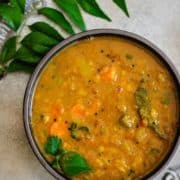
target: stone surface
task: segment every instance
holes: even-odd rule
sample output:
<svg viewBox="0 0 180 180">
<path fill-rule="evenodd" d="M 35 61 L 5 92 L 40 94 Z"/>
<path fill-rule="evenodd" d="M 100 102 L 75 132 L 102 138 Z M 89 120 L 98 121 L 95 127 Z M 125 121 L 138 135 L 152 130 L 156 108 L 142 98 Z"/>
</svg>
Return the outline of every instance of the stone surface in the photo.
<svg viewBox="0 0 180 180">
<path fill-rule="evenodd" d="M 18 73 L 9 75 L 0 81 L 0 180 L 25 180 L 52 180 L 54 179 L 40 164 L 34 155 L 27 141 L 23 127 L 22 114 L 22 106 L 24 93 L 29 76 L 22 73 Z M 92 17 L 86 14 L 84 16 L 88 29 L 103 28 L 113 28 L 125 30 L 136 33 L 146 38 L 157 45 L 159 47 L 172 59 L 172 61 L 180 73 L 180 70 L 180 19 L 179 21 L 180 13 L 180 0 L 150 0 L 142 1 L 128 0 L 129 10 L 132 17 L 128 19 L 110 0 L 97 0 L 113 20 L 111 23 Z M 175 156 L 168 166 L 172 166 L 180 164 L 180 147 Z M 156 179 L 161 179 L 159 175 Z"/>
</svg>

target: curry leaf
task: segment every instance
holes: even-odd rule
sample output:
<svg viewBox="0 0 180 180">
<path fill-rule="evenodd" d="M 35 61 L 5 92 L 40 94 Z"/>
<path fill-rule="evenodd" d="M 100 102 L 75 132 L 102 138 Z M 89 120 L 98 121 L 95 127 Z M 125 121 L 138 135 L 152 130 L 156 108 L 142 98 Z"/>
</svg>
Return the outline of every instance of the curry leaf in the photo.
<svg viewBox="0 0 180 180">
<path fill-rule="evenodd" d="M 150 127 L 156 132 L 159 137 L 165 140 L 166 140 L 168 139 L 167 135 L 163 129 L 161 128 L 159 123 L 157 119 L 151 119 L 153 120 L 149 123 L 149 127 Z"/>
<path fill-rule="evenodd" d="M 81 174 L 82 173 L 88 172 L 92 169 L 91 168 L 85 158 L 83 157 L 79 154 L 75 152 L 68 152 L 64 154 L 61 159 L 61 167 L 63 171 L 65 174 L 66 175 L 70 177 Z"/>
<path fill-rule="evenodd" d="M 70 34 L 74 34 L 74 31 L 71 25 L 66 19 L 63 14 L 55 9 L 46 7 L 47 8 L 43 8 L 39 10 L 38 9 L 38 13 L 45 16 L 49 19 L 56 23 L 57 24 L 63 29 Z"/>
<path fill-rule="evenodd" d="M 36 53 L 40 55 L 44 55 L 45 54 L 50 50 L 52 46 L 49 46 L 49 47 L 39 44 L 34 44 L 34 46 L 31 46 L 32 51 L 34 51 Z"/>
<path fill-rule="evenodd" d="M 51 48 L 53 46 L 49 46 L 49 47 L 39 44 L 34 44 L 32 47 L 31 44 L 27 43 L 23 43 L 24 45 L 25 46 L 29 48 L 30 50 L 39 55 L 43 55 L 48 52 Z"/>
<path fill-rule="evenodd" d="M 78 127 L 77 128 L 77 123 L 73 122 L 72 123 L 69 129 L 70 133 L 72 138 L 76 140 L 80 140 L 79 139 L 76 134 Z"/>
<path fill-rule="evenodd" d="M 5 43 L 2 49 L 0 56 L 0 62 L 5 63 L 13 58 L 16 52 L 16 36 L 9 38 Z"/>
<path fill-rule="evenodd" d="M 72 138 L 78 141 L 82 139 L 83 137 L 87 137 L 88 136 L 90 132 L 89 133 L 89 128 L 86 126 L 78 126 L 77 123 L 73 122 L 72 123 L 69 129 L 70 133 Z"/>
<path fill-rule="evenodd" d="M 40 57 L 34 54 L 34 52 L 33 52 L 29 49 L 23 46 L 21 46 L 16 53 L 15 58 L 18 60 L 25 62 L 34 64 L 35 62 L 35 64 L 39 62 L 40 58 Z"/>
<path fill-rule="evenodd" d="M 160 126 L 159 121 L 157 116 L 153 116 L 151 105 L 151 102 L 148 93 L 147 89 L 144 86 L 144 81 L 141 81 L 141 83 L 140 87 L 136 90 L 135 95 L 136 103 L 138 108 L 139 114 L 142 120 L 145 119 L 146 119 L 148 123 L 148 127 L 149 127 L 155 131 L 159 137 L 163 139 L 167 139 L 167 137 L 164 131 Z"/>
<path fill-rule="evenodd" d="M 99 6 L 95 0 L 77 0 L 77 1 L 82 8 L 83 10 L 92 15 L 100 18 L 106 19 L 107 21 L 111 21 L 111 20 L 103 11 Z"/>
<path fill-rule="evenodd" d="M 8 72 L 19 72 L 20 71 L 28 73 L 32 73 L 35 67 L 35 65 L 31 65 L 27 63 L 23 62 L 19 62 L 18 60 L 13 60 L 15 61 L 11 62 L 7 69 Z"/>
<path fill-rule="evenodd" d="M 136 102 L 138 106 L 138 107 L 142 108 L 140 107 L 145 107 L 149 109 L 150 99 L 149 101 L 148 93 L 146 89 L 147 88 L 142 87 L 140 87 L 136 90 L 135 94 L 136 100 Z"/>
<path fill-rule="evenodd" d="M 58 41 L 40 32 L 32 32 L 26 36 L 22 41 L 21 43 L 25 46 L 36 52 L 42 51 L 43 53 L 45 50 L 49 50 L 47 48 L 49 47 L 49 48 L 57 44 L 58 42 Z M 40 47 L 41 44 L 41 48 L 43 48 L 43 46 L 48 47 L 44 49 L 37 49 Z"/>
<path fill-rule="evenodd" d="M 80 11 L 78 6 L 76 0 L 54 0 L 55 3 L 66 13 L 76 26 L 80 28 L 82 31 L 86 30 L 85 24 Z"/>
<path fill-rule="evenodd" d="M 44 22 L 37 22 L 35 23 L 30 26 L 29 26 L 32 31 L 38 31 L 43 33 L 51 37 L 60 41 L 62 41 L 64 38 L 52 27 L 48 24 Z"/>
<path fill-rule="evenodd" d="M 11 6 L 14 7 L 19 8 L 22 12 L 23 14 L 24 12 L 26 0 L 11 0 L 10 3 Z"/>
<path fill-rule="evenodd" d="M 0 3 L 0 17 L 2 17 L 2 18 L 9 26 L 11 28 L 16 31 L 19 27 L 21 23 L 23 16 L 20 10 L 19 9 L 19 8 L 9 6 L 9 5 L 2 3 Z"/>
<path fill-rule="evenodd" d="M 129 16 L 129 14 L 126 2 L 125 0 L 113 0 L 113 2 L 119 6 L 126 15 L 128 18 Z"/>
<path fill-rule="evenodd" d="M 56 155 L 60 148 L 61 148 L 62 144 L 62 140 L 55 136 L 52 136 L 48 137 L 47 141 L 44 147 L 46 153 L 53 155 Z"/>
</svg>

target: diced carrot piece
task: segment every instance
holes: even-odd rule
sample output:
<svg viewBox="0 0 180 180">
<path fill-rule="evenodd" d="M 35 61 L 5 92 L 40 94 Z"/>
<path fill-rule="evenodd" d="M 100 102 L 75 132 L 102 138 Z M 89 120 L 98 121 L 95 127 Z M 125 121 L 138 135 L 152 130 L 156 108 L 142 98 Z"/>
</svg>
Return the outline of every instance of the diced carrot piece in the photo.
<svg viewBox="0 0 180 180">
<path fill-rule="evenodd" d="M 115 67 L 111 66 L 112 67 L 106 67 L 102 70 L 101 75 L 101 79 L 105 81 L 116 81 L 117 79 L 117 75 Z"/>
<path fill-rule="evenodd" d="M 71 110 L 71 113 L 73 117 L 78 117 L 76 118 L 83 117 L 85 114 L 85 110 L 84 106 L 80 104 L 77 104 L 73 106 Z"/>
<path fill-rule="evenodd" d="M 69 132 L 68 131 L 67 127 L 63 121 L 61 119 L 60 121 L 54 122 L 53 123 L 50 128 L 50 135 L 57 136 L 61 138 L 61 137 L 66 136 L 67 136 Z"/>
</svg>

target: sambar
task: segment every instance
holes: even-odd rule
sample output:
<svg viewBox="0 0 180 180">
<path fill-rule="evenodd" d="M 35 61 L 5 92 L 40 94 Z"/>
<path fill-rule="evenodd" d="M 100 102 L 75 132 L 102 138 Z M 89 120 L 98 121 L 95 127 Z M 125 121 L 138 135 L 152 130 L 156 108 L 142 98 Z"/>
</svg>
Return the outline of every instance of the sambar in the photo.
<svg viewBox="0 0 180 180">
<path fill-rule="evenodd" d="M 177 124 L 177 89 L 173 78 L 165 66 L 161 64 L 159 58 L 149 50 L 138 44 L 129 40 L 123 38 L 109 37 L 104 36 L 81 40 L 62 50 L 54 56 L 40 76 L 34 95 L 32 115 L 32 126 L 34 135 L 40 149 L 46 158 L 52 165 L 56 169 L 72 179 L 122 179 L 139 179 L 145 175 L 157 166 L 165 156 L 171 146 L 175 136 Z"/>
</svg>

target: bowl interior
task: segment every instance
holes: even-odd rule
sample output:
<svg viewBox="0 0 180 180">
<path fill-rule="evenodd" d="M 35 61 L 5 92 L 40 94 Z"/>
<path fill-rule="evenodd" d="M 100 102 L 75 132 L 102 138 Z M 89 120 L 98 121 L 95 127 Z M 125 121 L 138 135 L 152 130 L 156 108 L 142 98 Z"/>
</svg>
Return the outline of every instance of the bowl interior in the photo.
<svg viewBox="0 0 180 180">
<path fill-rule="evenodd" d="M 105 29 L 103 30 L 93 30 L 78 34 L 67 39 L 60 43 L 47 53 L 48 54 L 44 57 L 36 68 L 29 81 L 26 91 L 24 99 L 24 124 L 26 133 L 30 144 L 36 156 L 40 162 L 54 177 L 58 179 L 65 179 L 66 177 L 62 174 L 53 169 L 50 165 L 45 159 L 40 151 L 33 135 L 31 124 L 32 111 L 33 101 L 33 96 L 40 76 L 46 66 L 55 54 L 65 48 L 80 40 L 94 37 L 99 36 L 114 36 L 124 38 L 137 43 L 154 53 L 167 68 L 173 77 L 175 82 L 177 85 L 177 98 L 179 101 L 180 94 L 179 95 L 180 89 L 180 78 L 178 73 L 173 65 L 169 59 L 161 50 L 151 43 L 145 39 L 135 34 L 123 31 L 110 29 Z M 176 135 L 174 142 L 171 148 L 164 159 L 160 163 L 157 167 L 141 179 L 152 178 L 162 169 L 166 166 L 171 159 L 173 155 L 174 155 L 180 140 L 179 141 L 180 127 L 180 122 L 178 124 Z M 177 115 L 178 121 L 180 121 L 179 111 Z M 178 110 L 179 110 L 179 103 L 178 101 Z"/>
</svg>

